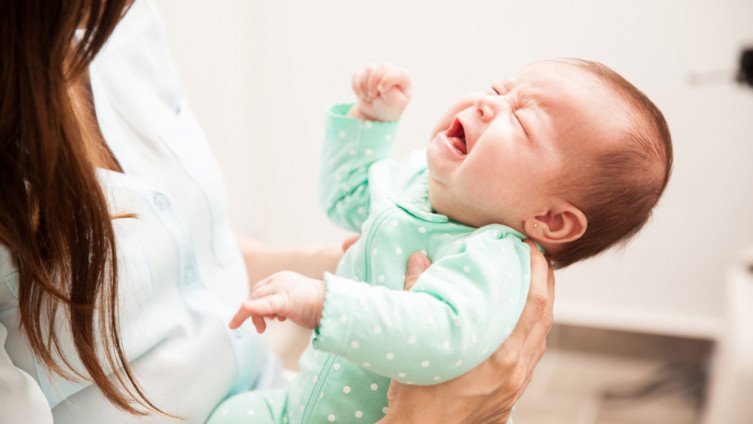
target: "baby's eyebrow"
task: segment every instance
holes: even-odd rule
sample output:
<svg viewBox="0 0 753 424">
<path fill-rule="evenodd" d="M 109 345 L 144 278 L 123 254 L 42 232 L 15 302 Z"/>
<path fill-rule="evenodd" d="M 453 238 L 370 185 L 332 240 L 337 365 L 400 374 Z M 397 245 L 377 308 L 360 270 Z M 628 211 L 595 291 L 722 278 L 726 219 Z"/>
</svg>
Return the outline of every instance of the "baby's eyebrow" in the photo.
<svg viewBox="0 0 753 424">
<path fill-rule="evenodd" d="M 490 85 L 491 89 L 498 95 L 505 94 L 509 92 L 514 88 L 514 84 L 512 80 L 506 80 L 496 81 Z"/>
</svg>

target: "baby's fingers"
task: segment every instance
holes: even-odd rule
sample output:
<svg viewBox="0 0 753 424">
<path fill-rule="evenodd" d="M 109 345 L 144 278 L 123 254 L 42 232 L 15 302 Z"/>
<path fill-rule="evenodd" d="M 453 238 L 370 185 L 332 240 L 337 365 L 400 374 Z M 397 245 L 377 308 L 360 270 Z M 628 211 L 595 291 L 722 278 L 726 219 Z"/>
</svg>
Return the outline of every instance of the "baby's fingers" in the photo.
<svg viewBox="0 0 753 424">
<path fill-rule="evenodd" d="M 410 76 L 407 70 L 400 68 L 392 68 L 383 75 L 377 87 L 378 92 L 384 93 L 394 87 L 398 88 L 408 99 L 412 94 L 412 86 Z"/>
<path fill-rule="evenodd" d="M 266 322 L 264 318 L 264 317 L 257 315 L 252 315 L 251 320 L 252 318 L 252 322 L 256 329 L 258 333 L 262 333 L 265 331 L 266 327 Z"/>
<path fill-rule="evenodd" d="M 351 85 L 354 92 L 359 99 L 365 96 L 363 85 L 363 71 L 359 71 L 354 73 L 351 79 Z"/>
<path fill-rule="evenodd" d="M 384 75 L 390 71 L 394 67 L 387 63 L 381 63 L 374 65 L 370 66 L 371 71 L 368 77 L 368 80 L 366 86 L 367 91 L 366 92 L 369 98 L 374 98 L 380 95 L 381 91 L 378 88 L 382 80 Z"/>
<path fill-rule="evenodd" d="M 285 298 L 279 294 L 273 294 L 257 299 L 247 299 L 242 305 L 229 324 L 230 328 L 237 329 L 248 317 L 263 316 L 274 316 L 280 314 L 285 305 Z M 258 330 L 257 320 L 253 319 Z"/>
<path fill-rule="evenodd" d="M 351 86 L 354 92 L 358 98 L 368 101 L 370 101 L 368 84 L 372 70 L 371 66 L 364 69 L 357 71 L 352 75 L 351 80 Z"/>
<path fill-rule="evenodd" d="M 360 96 L 368 101 L 370 98 L 368 85 L 371 73 L 372 73 L 372 67 L 367 67 L 359 73 L 360 75 L 360 79 L 359 83 L 360 89 Z"/>
</svg>

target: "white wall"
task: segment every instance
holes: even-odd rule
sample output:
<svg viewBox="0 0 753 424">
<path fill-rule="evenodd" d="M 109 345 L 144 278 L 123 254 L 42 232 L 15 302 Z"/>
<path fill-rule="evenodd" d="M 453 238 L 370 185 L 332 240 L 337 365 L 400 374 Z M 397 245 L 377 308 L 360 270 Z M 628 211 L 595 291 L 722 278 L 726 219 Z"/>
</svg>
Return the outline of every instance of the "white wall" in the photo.
<svg viewBox="0 0 753 424">
<path fill-rule="evenodd" d="M 721 293 L 725 270 L 743 247 L 753 242 L 753 90 L 730 84 L 696 87 L 687 84 L 688 73 L 735 68 L 740 46 L 753 42 L 753 2 L 746 0 L 641 0 L 620 2 L 584 0 L 562 2 L 471 0 L 460 1 L 352 0 L 302 1 L 222 0 L 210 1 L 159 0 L 176 60 L 192 104 L 223 167 L 229 190 L 232 219 L 240 231 L 275 244 L 340 241 L 346 235 L 326 220 L 317 203 L 317 174 L 325 108 L 333 102 L 351 100 L 349 77 L 354 70 L 373 61 L 387 60 L 413 71 L 415 96 L 403 119 L 397 155 L 424 146 L 435 119 L 448 103 L 463 93 L 477 89 L 502 76 L 511 76 L 530 61 L 558 57 L 582 57 L 607 63 L 647 93 L 665 113 L 674 137 L 675 170 L 667 192 L 647 229 L 624 251 L 612 252 L 557 273 L 556 317 L 559 321 L 702 336 L 712 336 L 723 306 Z"/>
</svg>

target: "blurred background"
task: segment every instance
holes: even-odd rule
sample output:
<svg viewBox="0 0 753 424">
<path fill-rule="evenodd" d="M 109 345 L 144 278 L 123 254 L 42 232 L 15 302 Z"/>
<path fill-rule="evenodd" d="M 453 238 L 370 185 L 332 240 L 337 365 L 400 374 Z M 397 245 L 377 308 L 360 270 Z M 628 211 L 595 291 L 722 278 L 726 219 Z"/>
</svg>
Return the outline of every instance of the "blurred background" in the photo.
<svg viewBox="0 0 753 424">
<path fill-rule="evenodd" d="M 351 101 L 350 75 L 371 62 L 388 61 L 412 71 L 414 96 L 402 119 L 396 157 L 425 146 L 436 119 L 454 99 L 504 76 L 513 76 L 528 63 L 546 58 L 577 57 L 600 61 L 615 69 L 647 94 L 662 109 L 673 133 L 676 166 L 667 191 L 647 228 L 626 247 L 558 272 L 555 324 L 548 351 L 515 415 L 517 423 L 753 423 L 753 412 L 741 397 L 753 391 L 753 320 L 753 285 L 748 267 L 753 257 L 744 253 L 753 243 L 753 89 L 734 82 L 742 49 L 753 46 L 753 2 L 749 0 L 642 0 L 617 2 L 593 0 L 511 2 L 497 0 L 433 1 L 382 0 L 378 2 L 348 0 L 306 1 L 220 0 L 213 1 L 157 0 L 167 27 L 172 52 L 191 104 L 222 167 L 227 185 L 232 221 L 239 232 L 275 245 L 341 242 L 348 234 L 327 221 L 318 203 L 317 181 L 326 107 L 336 102 Z"/>
</svg>

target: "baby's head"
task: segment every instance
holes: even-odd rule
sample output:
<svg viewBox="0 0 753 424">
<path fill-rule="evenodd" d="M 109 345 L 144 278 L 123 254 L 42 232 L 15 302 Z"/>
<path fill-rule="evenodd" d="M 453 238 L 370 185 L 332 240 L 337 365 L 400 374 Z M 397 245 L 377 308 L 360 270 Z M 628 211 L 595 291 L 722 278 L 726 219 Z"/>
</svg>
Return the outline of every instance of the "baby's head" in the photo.
<svg viewBox="0 0 753 424">
<path fill-rule="evenodd" d="M 647 221 L 668 181 L 672 162 L 671 138 L 663 115 L 647 97 L 615 72 L 601 64 L 581 60 L 540 61 L 527 67 L 513 80 L 497 81 L 487 90 L 465 96 L 452 106 L 438 123 L 433 140 L 427 151 L 429 170 L 429 198 L 434 209 L 454 220 L 478 227 L 493 223 L 505 224 L 524 233 L 541 244 L 551 256 L 556 267 L 562 267 L 597 254 L 635 234 Z"/>
</svg>

